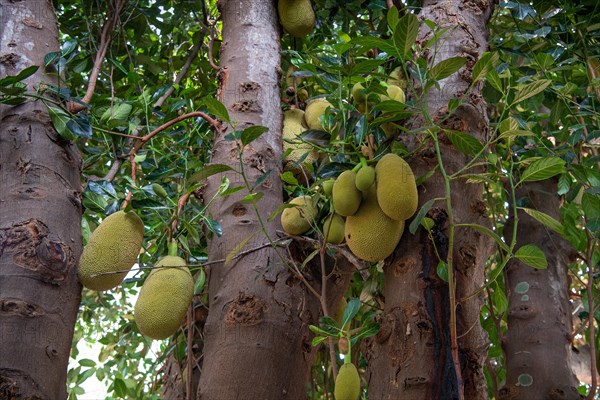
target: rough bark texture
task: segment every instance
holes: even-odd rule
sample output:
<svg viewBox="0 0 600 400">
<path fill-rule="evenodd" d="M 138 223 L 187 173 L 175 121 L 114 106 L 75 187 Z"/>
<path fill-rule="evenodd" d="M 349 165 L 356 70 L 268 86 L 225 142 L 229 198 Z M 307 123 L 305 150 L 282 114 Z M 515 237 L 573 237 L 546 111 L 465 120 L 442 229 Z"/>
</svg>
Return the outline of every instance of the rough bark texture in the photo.
<svg viewBox="0 0 600 400">
<path fill-rule="evenodd" d="M 286 249 L 282 245 L 270 246 L 252 205 L 239 202 L 248 192 L 244 190 L 233 195 L 215 200 L 209 211 L 222 224 L 223 236 L 211 238 L 208 250 L 210 260 L 217 261 L 242 251 L 244 255 L 229 262 L 214 264 L 209 270 L 209 295 L 210 309 L 204 331 L 204 358 L 197 398 L 204 400 L 262 399 L 305 399 L 311 362 L 315 352 L 311 345 L 312 336 L 307 324 L 317 324 L 320 310 L 316 297 L 307 292 L 303 284 L 290 273 Z M 226 105 L 238 131 L 253 125 L 267 126 L 269 131 L 244 148 L 243 163 L 248 182 L 252 184 L 265 173 L 271 173 L 256 189 L 265 194 L 256 205 L 270 240 L 277 240 L 278 219 L 268 223 L 267 218 L 283 201 L 281 182 L 279 176 L 282 153 L 280 95 L 280 38 L 275 2 L 268 0 L 228 1 L 219 2 L 223 17 L 223 43 L 220 58 L 221 62 L 219 99 Z M 239 168 L 239 155 L 235 142 L 226 140 L 225 135 L 233 130 L 230 125 L 223 133 L 216 134 L 211 162 Z M 349 273 L 332 278 L 329 298 L 339 300 L 349 280 Z M 208 181 L 204 197 L 209 200 L 216 192 L 223 176 L 212 176 Z M 239 175 L 226 173 L 233 186 L 244 185 Z M 310 282 L 319 291 L 319 276 L 311 277 L 309 267 L 306 272 Z M 235 247 L 250 238 L 243 248 Z"/>
<path fill-rule="evenodd" d="M 66 399 L 66 376 L 74 325 L 80 299 L 81 287 L 76 277 L 76 263 L 81 252 L 80 158 L 73 144 L 61 139 L 53 128 L 46 107 L 41 102 L 29 102 L 19 106 L 0 106 L 0 399 Z M 44 55 L 59 50 L 57 22 L 51 1 L 16 2 L 1 0 L 0 5 L 0 78 L 16 74 L 25 68 L 34 65 L 41 66 L 37 73 L 27 79 L 28 89 L 34 91 L 42 81 L 56 85 L 55 75 L 44 73 Z"/>
<path fill-rule="evenodd" d="M 413 236 L 406 232 L 394 255 L 385 265 L 385 307 L 381 331 L 366 347 L 366 356 L 369 362 L 367 377 L 369 385 L 369 399 L 453 399 L 458 397 L 457 382 L 452 362 L 450 348 L 448 287 L 437 275 L 438 254 L 445 260 L 448 250 L 448 215 L 443 202 L 438 201 L 428 215 L 436 222 L 432 232 L 435 247 L 422 227 Z M 493 10 L 492 0 L 464 1 L 426 1 L 419 17 L 434 21 L 439 27 L 449 29 L 439 41 L 435 50 L 430 51 L 431 65 L 454 56 L 465 56 L 469 61 L 459 72 L 440 82 L 440 90 L 432 89 L 427 94 L 427 107 L 435 122 L 449 128 L 466 132 L 483 142 L 487 139 L 487 117 L 483 100 L 477 87 L 466 96 L 465 92 L 471 81 L 471 68 L 487 48 L 487 30 L 485 26 Z M 490 239 L 471 229 L 457 228 L 455 232 L 453 259 L 456 282 L 458 343 L 462 374 L 465 384 L 465 399 L 480 399 L 488 397 L 483 370 L 487 347 L 487 336 L 478 322 L 483 299 L 478 295 L 462 301 L 476 292 L 484 283 L 484 265 L 491 251 Z M 463 180 L 454 180 L 451 185 L 454 222 L 487 225 L 486 208 L 482 198 L 482 185 L 468 184 Z M 438 164 L 432 142 L 430 142 L 408 161 L 417 176 L 423 176 Z M 449 175 L 466 164 L 469 158 L 456 150 L 445 137 L 440 136 L 440 145 L 444 165 Z M 444 182 L 439 170 L 419 188 L 419 207 L 431 198 L 445 198 Z M 464 103 L 449 117 L 447 107 L 450 98 L 461 97 Z M 431 32 L 423 25 L 418 40 L 424 44 L 431 36 Z M 400 137 L 411 148 L 417 148 L 411 135 L 404 135 Z M 417 127 L 424 121 L 415 119 L 410 125 Z M 470 169 L 470 173 L 478 173 L 478 169 Z"/>
<path fill-rule="evenodd" d="M 577 390 L 578 382 L 570 367 L 571 361 L 571 334 L 572 326 L 571 309 L 568 292 L 568 264 L 573 255 L 573 250 L 559 235 L 551 231 L 524 212 L 518 211 L 517 248 L 526 244 L 534 244 L 544 252 L 548 261 L 548 268 L 544 270 L 537 270 L 515 259 L 509 262 L 505 271 L 506 287 L 509 301 L 508 322 L 508 330 L 503 339 L 502 345 L 506 356 L 507 373 L 505 386 L 500 390 L 499 398 L 503 400 L 528 400 L 535 399 L 572 400 L 580 398 Z M 527 184 L 517 192 L 517 197 L 525 200 L 526 206 L 543 212 L 559 220 L 559 205 L 555 184 L 544 181 Z M 511 237 L 514 220 L 510 220 L 505 229 L 507 240 Z"/>
</svg>

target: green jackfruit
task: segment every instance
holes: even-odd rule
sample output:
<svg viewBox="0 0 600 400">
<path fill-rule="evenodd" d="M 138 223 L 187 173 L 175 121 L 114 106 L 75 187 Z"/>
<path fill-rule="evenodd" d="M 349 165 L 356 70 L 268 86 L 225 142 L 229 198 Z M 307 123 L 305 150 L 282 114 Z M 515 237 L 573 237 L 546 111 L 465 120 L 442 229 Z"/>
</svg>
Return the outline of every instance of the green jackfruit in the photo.
<svg viewBox="0 0 600 400">
<path fill-rule="evenodd" d="M 314 29 L 315 23 L 315 15 L 310 0 L 278 0 L 278 12 L 280 21 L 285 30 L 293 36 L 298 37 L 303 37 L 309 34 Z"/>
<path fill-rule="evenodd" d="M 326 242 L 334 244 L 341 244 L 344 239 L 344 227 L 345 223 L 343 217 L 335 213 L 324 219 L 322 228 L 324 239 L 325 237 Z"/>
<path fill-rule="evenodd" d="M 167 192 L 161 185 L 157 183 L 153 183 L 151 186 L 156 195 L 162 198 L 164 198 L 168 197 L 168 193 Z"/>
<path fill-rule="evenodd" d="M 380 207 L 386 215 L 395 220 L 406 220 L 414 214 L 417 208 L 418 202 L 418 194 L 415 180 L 413 172 L 408 164 L 402 158 L 395 154 L 389 153 L 382 157 L 376 166 L 377 193 L 377 197 Z"/>
<path fill-rule="evenodd" d="M 346 363 L 341 366 L 336 379 L 334 393 L 335 400 L 358 400 L 360 393 L 360 379 L 358 371 L 354 364 L 350 363 Z"/>
<path fill-rule="evenodd" d="M 406 90 L 407 86 L 407 81 L 406 81 L 402 67 L 397 67 L 390 73 L 389 77 L 386 82 L 388 85 L 400 87 L 402 90 Z"/>
<path fill-rule="evenodd" d="M 362 197 L 361 192 L 357 189 L 355 184 L 356 174 L 353 170 L 348 170 L 341 173 L 336 180 L 333 187 L 332 195 L 334 208 L 337 213 L 342 216 L 349 216 L 355 214 L 360 205 Z"/>
<path fill-rule="evenodd" d="M 355 180 L 355 184 L 356 188 L 362 192 L 367 191 L 373 184 L 375 180 L 375 176 L 376 172 L 372 166 L 364 166 L 357 172 Z"/>
<path fill-rule="evenodd" d="M 318 154 L 314 148 L 308 143 L 288 143 L 285 139 L 291 140 L 296 142 L 299 141 L 299 137 L 307 128 L 304 122 L 304 112 L 299 109 L 292 109 L 284 112 L 283 129 L 282 136 L 284 140 L 283 145 L 284 152 L 291 148 L 291 150 L 284 160 L 284 171 L 290 171 L 297 175 L 304 175 L 300 165 L 298 165 L 298 161 L 307 154 L 302 163 L 304 165 L 311 165 L 313 161 L 318 158 Z M 304 172 L 310 178 L 312 174 L 310 170 L 304 168 Z"/>
<path fill-rule="evenodd" d="M 367 98 L 366 94 L 362 91 L 364 90 L 364 86 L 359 82 L 353 86 L 353 87 L 351 91 L 351 95 L 355 102 L 358 103 L 365 103 L 367 99 Z"/>
<path fill-rule="evenodd" d="M 335 182 L 335 179 L 328 179 L 324 181 L 323 181 L 322 185 L 323 189 L 323 193 L 327 196 L 331 196 L 332 194 L 333 186 Z"/>
<path fill-rule="evenodd" d="M 186 263 L 181 257 L 173 256 L 164 256 L 155 266 L 160 268 L 154 269 L 147 277 L 140 291 L 134 310 L 134 318 L 137 326 L 141 333 L 153 339 L 164 339 L 173 335 L 180 326 L 191 303 L 194 291 L 194 282 Z"/>
<path fill-rule="evenodd" d="M 106 218 L 102 222 L 92 234 L 88 243 L 85 247 L 80 258 L 78 268 L 78 275 L 82 284 L 89 289 L 100 291 L 112 289 L 121 283 L 128 272 L 136 261 L 142 247 L 144 232 L 144 224 L 135 212 L 126 212 L 121 210 L 112 214 Z"/>
<path fill-rule="evenodd" d="M 360 207 L 355 215 L 346 218 L 345 231 L 345 238 L 348 246 L 354 255 L 363 260 L 372 262 L 382 260 L 391 255 L 401 238 L 404 228 L 404 221 L 397 221 L 390 218 L 382 211 L 377 201 L 376 189 L 373 186 L 365 195 Z"/>
<path fill-rule="evenodd" d="M 326 109 L 333 106 L 330 102 L 323 98 L 317 98 L 308 104 L 305 110 L 305 119 L 306 123 L 310 129 L 316 129 L 320 130 L 323 129 L 321 124 L 320 119 L 325 113 Z"/>
<path fill-rule="evenodd" d="M 281 224 L 285 232 L 291 235 L 299 235 L 309 230 L 314 222 L 318 212 L 311 197 L 309 196 L 300 196 L 291 200 L 289 204 L 295 205 L 296 207 L 285 208 L 281 215 Z"/>
</svg>

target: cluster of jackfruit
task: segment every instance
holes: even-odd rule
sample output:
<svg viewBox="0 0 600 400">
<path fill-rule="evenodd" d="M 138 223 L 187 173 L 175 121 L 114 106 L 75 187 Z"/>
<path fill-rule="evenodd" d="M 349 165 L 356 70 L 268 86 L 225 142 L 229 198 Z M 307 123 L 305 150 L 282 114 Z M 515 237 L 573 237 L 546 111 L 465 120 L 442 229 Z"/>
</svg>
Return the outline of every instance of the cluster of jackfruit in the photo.
<svg viewBox="0 0 600 400">
<path fill-rule="evenodd" d="M 193 297 L 194 289 L 194 281 L 184 259 L 177 256 L 165 256 L 159 260 L 155 267 L 146 279 L 140 291 L 134 310 L 134 318 L 137 326 L 141 333 L 153 339 L 164 339 L 173 335 L 180 326 Z"/>
<path fill-rule="evenodd" d="M 400 157 L 394 154 L 387 154 L 378 161 L 376 167 L 364 166 L 356 172 L 350 170 L 342 172 L 336 180 L 333 186 L 333 207 L 338 214 L 346 217 L 344 236 L 349 248 L 357 257 L 367 261 L 377 261 L 382 260 L 392 254 L 404 232 L 404 221 L 411 217 L 417 209 L 418 195 L 414 175 L 408 164 Z"/>
<path fill-rule="evenodd" d="M 317 151 L 309 144 L 301 141 L 301 137 L 302 133 L 309 129 L 322 129 L 321 122 L 321 116 L 325 114 L 326 109 L 333 106 L 330 102 L 322 98 L 318 98 L 308 104 L 305 111 L 296 108 L 284 112 L 283 127 L 282 138 L 283 136 L 283 149 L 285 154 L 284 163 L 284 171 L 290 171 L 300 178 L 306 177 L 311 178 L 312 174 L 310 167 L 318 157 Z M 310 166 L 306 169 L 304 166 Z"/>
<path fill-rule="evenodd" d="M 335 383 L 334 394 L 335 400 L 358 400 L 360 395 L 360 379 L 358 371 L 355 365 L 351 363 L 344 363 L 340 368 Z"/>
<path fill-rule="evenodd" d="M 315 15 L 310 0 L 278 0 L 278 13 L 281 24 L 288 33 L 295 37 L 303 37 L 309 34 L 314 29 L 315 23 Z"/>
<path fill-rule="evenodd" d="M 113 289 L 121 283 L 137 259 L 141 249 L 144 233 L 144 224 L 135 212 L 126 212 L 122 210 L 112 214 L 106 218 L 102 222 L 92 234 L 88 243 L 85 247 L 80 258 L 78 266 L 78 277 L 84 287 L 99 291 Z"/>
<path fill-rule="evenodd" d="M 386 81 L 387 86 L 386 90 L 386 94 L 379 95 L 379 101 L 385 101 L 392 100 L 404 103 L 406 99 L 404 91 L 406 87 L 406 82 L 401 67 L 397 67 L 390 73 L 389 77 Z M 351 91 L 351 95 L 354 101 L 356 109 L 362 114 L 368 114 L 371 105 L 365 92 L 365 87 L 359 82 L 354 85 Z M 388 137 L 394 136 L 399 133 L 397 128 L 393 123 L 387 122 L 380 125 L 387 138 Z"/>
</svg>

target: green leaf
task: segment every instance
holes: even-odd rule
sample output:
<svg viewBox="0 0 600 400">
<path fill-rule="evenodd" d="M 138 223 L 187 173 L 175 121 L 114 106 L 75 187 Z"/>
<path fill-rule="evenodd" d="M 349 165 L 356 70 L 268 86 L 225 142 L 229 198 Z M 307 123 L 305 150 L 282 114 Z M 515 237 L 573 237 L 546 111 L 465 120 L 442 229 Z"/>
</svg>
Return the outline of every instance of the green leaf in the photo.
<svg viewBox="0 0 600 400">
<path fill-rule="evenodd" d="M 316 336 L 312 339 L 311 343 L 312 347 L 317 346 L 321 343 L 328 339 L 328 336 Z"/>
<path fill-rule="evenodd" d="M 547 269 L 547 260 L 543 251 L 536 246 L 531 244 L 529 244 L 520 247 L 515 253 L 514 256 L 521 261 L 526 264 L 536 269 Z"/>
<path fill-rule="evenodd" d="M 503 86 L 502 81 L 498 73 L 495 69 L 490 69 L 488 73 L 487 72 L 486 80 L 492 87 L 498 91 L 498 92 L 503 93 L 504 89 Z"/>
<path fill-rule="evenodd" d="M 336 321 L 332 318 L 328 316 L 324 316 L 319 319 L 319 325 L 322 330 L 328 335 L 331 336 L 335 336 L 338 334 L 339 330 Z"/>
<path fill-rule="evenodd" d="M 197 294 L 201 293 L 206 281 L 206 274 L 204 270 L 204 268 L 201 268 L 198 273 L 194 287 L 194 293 Z"/>
<path fill-rule="evenodd" d="M 494 68 L 499 58 L 499 54 L 495 53 L 485 52 L 473 67 L 472 72 L 472 84 L 473 84 L 487 76 L 488 72 Z"/>
<path fill-rule="evenodd" d="M 600 231 L 600 199 L 598 196 L 590 194 L 585 192 L 582 197 L 582 201 L 581 205 L 585 215 L 586 228 L 594 232 Z"/>
<path fill-rule="evenodd" d="M 35 73 L 39 68 L 39 66 L 31 66 L 26 68 L 21 71 L 15 76 L 8 76 L 4 78 L 0 79 L 0 87 L 4 87 L 21 81 L 27 78 Z"/>
<path fill-rule="evenodd" d="M 90 359 L 82 359 L 77 362 L 82 366 L 87 367 L 94 367 L 96 364 L 96 362 Z"/>
<path fill-rule="evenodd" d="M 353 342 L 364 338 L 373 336 L 377 334 L 380 329 L 380 325 L 377 323 L 370 321 L 364 325 L 360 328 L 360 332 L 355 336 L 352 338 Z"/>
<path fill-rule="evenodd" d="M 517 137 L 525 137 L 536 136 L 533 132 L 525 130 L 520 130 L 516 129 L 518 130 L 508 130 L 500 134 L 497 139 L 499 140 L 502 139 L 511 139 Z"/>
<path fill-rule="evenodd" d="M 248 236 L 235 246 L 233 248 L 227 255 L 225 258 L 224 264 L 225 266 L 229 264 L 242 250 L 257 234 L 260 231 L 256 231 Z"/>
<path fill-rule="evenodd" d="M 244 130 L 241 134 L 241 141 L 244 146 L 250 143 L 256 139 L 269 130 L 269 128 L 262 126 L 252 126 L 245 129 Z"/>
<path fill-rule="evenodd" d="M 126 120 L 129 116 L 133 108 L 131 104 L 125 103 L 119 103 L 112 108 L 108 108 L 102 115 L 101 120 Z"/>
<path fill-rule="evenodd" d="M 433 205 L 436 200 L 436 198 L 435 198 L 428 200 L 419 210 L 417 214 L 411 223 L 409 227 L 409 229 L 410 233 L 414 235 L 419 226 L 420 226 L 421 222 Z"/>
<path fill-rule="evenodd" d="M 501 249 L 508 253 L 510 250 L 509 246 L 507 245 L 497 233 L 486 227 L 478 224 L 468 224 L 456 224 L 455 227 L 468 227 L 476 230 L 492 238 Z"/>
<path fill-rule="evenodd" d="M 451 75 L 459 70 L 466 62 L 466 58 L 457 56 L 446 59 L 440 62 L 434 66 L 429 70 L 429 75 L 431 79 L 438 81 L 443 79 Z"/>
<path fill-rule="evenodd" d="M 378 37 L 370 36 L 360 36 L 351 40 L 351 44 L 362 46 L 366 48 L 377 48 L 391 56 L 395 56 L 398 55 L 396 48 L 387 41 Z"/>
<path fill-rule="evenodd" d="M 214 233 L 218 237 L 222 236 L 222 228 L 219 222 L 212 218 L 208 216 L 204 216 L 203 220 L 206 225 L 210 231 Z"/>
<path fill-rule="evenodd" d="M 114 392 L 117 397 L 126 397 L 127 391 L 127 387 L 125 382 L 120 378 L 115 378 L 114 383 Z"/>
<path fill-rule="evenodd" d="M 62 110 L 54 107 L 48 106 L 49 114 L 55 129 L 59 135 L 63 138 L 67 140 L 73 140 L 77 137 L 69 128 L 68 130 L 67 124 L 72 120 L 71 116 Z"/>
<path fill-rule="evenodd" d="M 512 104 L 513 105 L 517 104 L 517 103 L 533 96 L 541 92 L 549 86 L 552 80 L 542 79 L 528 84 L 519 90 L 516 94 Z"/>
<path fill-rule="evenodd" d="M 444 282 L 448 282 L 448 267 L 447 263 L 441 260 L 437 263 L 436 272 L 439 278 L 443 280 Z"/>
<path fill-rule="evenodd" d="M 210 114 L 212 114 L 218 118 L 226 122 L 230 123 L 230 117 L 228 113 L 227 109 L 220 101 L 208 96 L 203 99 L 204 104 L 205 104 Z"/>
<path fill-rule="evenodd" d="M 521 177 L 521 181 L 519 183 L 530 181 L 538 181 L 547 179 L 564 172 L 565 170 L 565 161 L 558 157 L 544 157 L 533 162 L 526 168 Z"/>
<path fill-rule="evenodd" d="M 387 22 L 390 27 L 393 31 L 396 27 L 399 21 L 399 14 L 398 10 L 395 6 L 391 8 L 390 8 L 387 13 Z"/>
<path fill-rule="evenodd" d="M 322 336 L 326 337 L 330 336 L 329 332 L 326 331 L 314 325 L 309 325 L 309 330 L 313 331 L 312 332 Z"/>
<path fill-rule="evenodd" d="M 537 210 L 529 208 L 520 208 L 525 212 L 532 217 L 545 226 L 551 229 L 557 233 L 563 235 L 564 231 L 562 224 L 558 221 L 549 215 Z"/>
<path fill-rule="evenodd" d="M 213 175 L 224 172 L 229 171 L 234 171 L 234 169 L 226 165 L 222 164 L 212 164 L 206 166 L 199 171 L 195 173 L 189 178 L 189 182 L 192 183 L 201 181 Z"/>
<path fill-rule="evenodd" d="M 446 130 L 445 132 L 448 138 L 456 148 L 459 151 L 467 155 L 473 155 L 479 153 L 483 149 L 483 145 L 476 138 L 469 134 L 459 131 L 450 130 Z"/>
<path fill-rule="evenodd" d="M 495 284 L 495 287 L 493 291 L 491 296 L 494 307 L 497 314 L 502 314 L 507 310 L 508 306 L 508 300 L 504 291 L 500 288 L 498 284 Z"/>
<path fill-rule="evenodd" d="M 396 48 L 403 58 L 409 58 L 409 53 L 413 45 L 416 41 L 420 24 L 417 16 L 411 13 L 407 13 L 401 18 L 399 20 L 394 31 L 393 39 Z"/>
<path fill-rule="evenodd" d="M 359 299 L 353 299 L 348 302 L 343 314 L 341 328 L 344 329 L 344 328 L 356 315 L 360 309 L 361 304 Z"/>
<path fill-rule="evenodd" d="M 264 196 L 264 192 L 257 192 L 246 195 L 241 201 L 240 199 L 240 203 L 247 204 L 255 204 Z"/>
</svg>

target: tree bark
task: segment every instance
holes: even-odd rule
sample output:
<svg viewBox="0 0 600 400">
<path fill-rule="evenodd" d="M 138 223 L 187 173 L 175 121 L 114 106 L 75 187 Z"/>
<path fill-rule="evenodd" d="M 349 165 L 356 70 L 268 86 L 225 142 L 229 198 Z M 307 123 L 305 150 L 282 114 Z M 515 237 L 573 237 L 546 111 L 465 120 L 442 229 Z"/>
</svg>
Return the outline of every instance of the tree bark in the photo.
<svg viewBox="0 0 600 400">
<path fill-rule="evenodd" d="M 574 253 L 567 242 L 555 232 L 549 230 L 523 211 L 518 211 L 517 248 L 526 244 L 534 244 L 544 252 L 548 261 L 548 268 L 544 270 L 535 269 L 514 258 L 508 264 L 505 271 L 505 280 L 509 303 L 508 310 L 508 330 L 503 339 L 502 346 L 505 353 L 507 373 L 505 386 L 500 390 L 499 399 L 505 400 L 548 399 L 574 400 L 580 398 L 577 389 L 578 381 L 571 369 L 571 336 L 572 326 L 571 307 L 569 299 L 568 264 L 573 261 Z M 526 200 L 526 207 L 536 209 L 559 220 L 559 199 L 556 194 L 556 185 L 548 181 L 525 183 L 517 192 L 517 198 Z M 505 226 L 504 236 L 510 241 L 514 222 L 514 218 Z"/>
<path fill-rule="evenodd" d="M 280 31 L 275 3 L 269 0 L 224 0 L 219 3 L 223 18 L 223 39 L 218 97 L 227 108 L 238 132 L 252 125 L 266 126 L 270 130 L 243 149 L 243 167 L 248 181 L 251 185 L 266 172 L 270 175 L 256 189 L 264 194 L 256 204 L 258 213 L 248 204 L 240 202 L 248 191 L 244 190 L 229 196 L 217 198 L 210 207 L 211 214 L 218 217 L 223 233 L 221 237 L 213 236 L 209 243 L 208 252 L 210 261 L 222 260 L 233 254 L 245 254 L 226 263 L 220 262 L 212 265 L 209 272 L 209 295 L 210 309 L 204 331 L 204 357 L 197 398 L 204 400 L 255 399 L 305 399 L 311 363 L 316 351 L 311 346 L 312 335 L 307 324 L 318 324 L 320 303 L 291 272 L 285 246 L 271 242 L 277 240 L 278 218 L 270 222 L 266 219 L 283 201 L 280 177 L 282 152 L 282 114 L 280 108 Z M 234 129 L 228 125 L 224 132 L 216 133 L 211 162 L 240 169 L 239 152 L 235 141 L 228 141 L 225 136 Z M 234 187 L 244 184 L 240 175 L 229 173 L 209 177 L 204 199 L 212 199 L 225 175 Z M 349 281 L 350 274 L 334 275 L 329 288 L 329 305 L 339 300 Z M 319 291 L 320 276 L 313 276 L 310 264 L 305 271 L 307 280 Z M 303 253 L 295 247 L 289 250 L 294 254 Z M 235 247 L 248 240 L 242 248 Z"/>
<path fill-rule="evenodd" d="M 76 276 L 76 264 L 81 252 L 81 208 L 80 159 L 74 144 L 59 137 L 52 125 L 47 109 L 43 103 L 37 101 L 15 106 L 0 105 L 0 399 L 66 399 L 67 368 L 76 316 L 80 299 L 81 287 Z M 0 78 L 17 74 L 25 68 L 34 65 L 40 66 L 39 71 L 25 80 L 31 93 L 43 83 L 57 85 L 56 71 L 44 72 L 44 57 L 48 52 L 59 51 L 57 23 L 52 1 L 18 2 L 2 0 L 0 4 L 1 13 L 0 32 Z"/>
<path fill-rule="evenodd" d="M 435 223 L 432 233 L 433 243 L 424 228 L 419 228 L 414 236 L 407 231 L 391 259 L 385 264 L 385 308 L 380 333 L 366 345 L 366 356 L 369 362 L 366 376 L 369 384 L 369 399 L 458 399 L 458 387 L 451 356 L 449 325 L 449 306 L 448 285 L 437 276 L 436 269 L 439 259 L 446 259 L 448 252 L 448 213 L 444 203 L 440 201 L 435 203 L 428 215 Z M 439 27 L 448 29 L 429 54 L 432 66 L 455 55 L 467 57 L 467 64 L 457 73 L 441 81 L 439 90 L 432 89 L 427 93 L 426 105 L 435 122 L 446 128 L 458 130 L 471 134 L 483 143 L 487 139 L 488 119 L 478 85 L 465 96 L 466 91 L 471 83 L 471 68 L 487 48 L 487 30 L 485 26 L 493 10 L 493 3 L 487 0 L 471 1 L 441 2 L 425 1 L 419 18 L 433 20 Z M 489 238 L 472 229 L 456 228 L 453 252 L 452 256 L 456 281 L 457 315 L 457 329 L 461 374 L 465 384 L 464 393 L 466 399 L 482 399 L 488 397 L 483 369 L 487 346 L 487 336 L 479 323 L 482 296 L 471 296 L 484 285 L 484 265 L 491 252 L 491 243 Z M 486 209 L 481 184 L 468 184 L 463 180 L 452 180 L 451 187 L 454 223 L 471 223 L 487 225 Z M 417 176 L 422 176 L 434 169 L 437 164 L 435 149 L 430 141 L 408 161 Z M 447 173 L 451 174 L 464 166 L 470 158 L 457 151 L 446 137 L 440 135 L 441 156 Z M 419 187 L 419 207 L 432 198 L 446 198 L 443 178 L 439 170 Z M 463 102 L 452 115 L 448 115 L 447 103 L 451 98 L 462 98 Z M 433 33 L 422 24 L 418 42 L 424 44 Z M 404 135 L 399 139 L 404 141 L 409 149 L 416 149 L 418 144 L 411 135 Z M 413 127 L 423 126 L 423 119 L 415 119 L 409 124 Z M 481 169 L 472 168 L 469 173 L 481 173 Z"/>
</svg>

